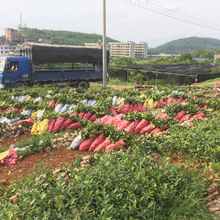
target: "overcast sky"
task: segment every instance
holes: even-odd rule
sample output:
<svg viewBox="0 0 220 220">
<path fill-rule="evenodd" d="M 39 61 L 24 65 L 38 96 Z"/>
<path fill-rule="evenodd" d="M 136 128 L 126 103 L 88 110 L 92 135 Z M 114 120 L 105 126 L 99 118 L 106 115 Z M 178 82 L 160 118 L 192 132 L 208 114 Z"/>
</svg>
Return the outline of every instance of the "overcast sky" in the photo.
<svg viewBox="0 0 220 220">
<path fill-rule="evenodd" d="M 147 42 L 150 48 L 152 48 L 173 40 L 192 36 L 213 38 L 220 39 L 220 0 L 130 0 L 106 0 L 106 6 L 107 20 L 106 24 L 107 36 L 120 41 Z M 0 36 L 5 34 L 5 28 L 12 28 L 17 29 L 20 22 L 20 12 L 22 15 L 22 21 L 27 27 L 31 28 L 55 30 L 63 30 L 86 33 L 93 33 L 102 34 L 102 0 L 12 0 L 0 0 Z M 191 24 L 193 23 L 199 24 L 200 26 Z M 207 28 L 212 27 L 212 29 Z"/>
</svg>

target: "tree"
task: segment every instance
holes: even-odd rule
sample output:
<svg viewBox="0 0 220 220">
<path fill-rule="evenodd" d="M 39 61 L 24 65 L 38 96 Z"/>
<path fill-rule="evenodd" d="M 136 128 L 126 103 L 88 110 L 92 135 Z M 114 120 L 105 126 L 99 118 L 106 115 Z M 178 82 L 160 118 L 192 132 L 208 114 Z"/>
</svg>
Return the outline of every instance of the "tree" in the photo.
<svg viewBox="0 0 220 220">
<path fill-rule="evenodd" d="M 215 49 L 214 53 L 216 54 L 220 54 L 220 48 L 216 48 L 218 49 Z"/>
<path fill-rule="evenodd" d="M 194 54 L 193 58 L 194 57 L 197 58 L 201 58 L 212 59 L 214 55 L 213 51 L 212 50 L 200 49 Z"/>
<path fill-rule="evenodd" d="M 193 59 L 192 55 L 189 53 L 184 53 L 180 55 L 178 59 L 180 62 L 187 61 L 187 60 L 192 61 Z"/>
</svg>

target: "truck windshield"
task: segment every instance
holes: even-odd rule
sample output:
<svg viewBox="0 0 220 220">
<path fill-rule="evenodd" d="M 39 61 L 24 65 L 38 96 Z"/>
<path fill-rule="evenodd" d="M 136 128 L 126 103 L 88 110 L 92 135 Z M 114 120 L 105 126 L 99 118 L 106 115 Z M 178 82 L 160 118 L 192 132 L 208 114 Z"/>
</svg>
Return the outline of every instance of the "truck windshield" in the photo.
<svg viewBox="0 0 220 220">
<path fill-rule="evenodd" d="M 5 67 L 5 60 L 1 59 L 0 60 L 0 72 L 3 72 Z"/>
</svg>

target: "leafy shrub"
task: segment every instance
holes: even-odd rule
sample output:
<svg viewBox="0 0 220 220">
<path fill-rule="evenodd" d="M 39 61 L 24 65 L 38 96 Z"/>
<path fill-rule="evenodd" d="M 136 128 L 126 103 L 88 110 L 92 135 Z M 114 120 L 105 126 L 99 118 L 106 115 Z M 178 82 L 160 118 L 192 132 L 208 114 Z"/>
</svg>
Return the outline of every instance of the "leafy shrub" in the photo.
<svg viewBox="0 0 220 220">
<path fill-rule="evenodd" d="M 139 73 L 137 75 L 133 77 L 133 80 L 135 81 L 139 80 L 137 81 L 140 81 L 142 84 L 144 81 L 145 76 L 143 74 Z"/>
<path fill-rule="evenodd" d="M 193 59 L 192 55 L 189 53 L 184 53 L 180 55 L 178 59 L 180 62 L 185 61 L 192 61 Z"/>
<path fill-rule="evenodd" d="M 211 219 L 205 206 L 203 195 L 205 191 L 205 185 L 203 181 L 198 179 L 198 172 L 184 169 L 180 166 L 172 165 L 169 161 L 161 160 L 158 165 L 154 160 L 149 159 L 139 152 L 138 148 L 132 154 L 126 153 L 111 155 L 96 154 L 91 160 L 93 166 L 77 172 L 73 169 L 78 166 L 79 160 L 68 170 L 69 185 L 67 185 L 63 178 L 57 179 L 50 173 L 41 176 L 37 179 L 30 177 L 17 184 L 13 184 L 5 196 L 0 198 L 0 217 L 3 219 L 59 219 L 90 219 L 191 219 Z M 17 192 L 20 192 L 19 202 L 15 205 L 8 202 L 8 198 Z"/>
<path fill-rule="evenodd" d="M 186 85 L 190 85 L 194 83 L 195 83 L 195 79 L 189 76 L 186 76 L 184 80 L 184 84 Z"/>
<path fill-rule="evenodd" d="M 161 79 L 157 79 L 157 84 L 158 86 L 162 86 L 166 85 L 166 82 L 165 81 Z M 151 79 L 150 81 L 146 81 L 145 84 L 146 85 L 156 85 L 156 79 Z"/>
</svg>

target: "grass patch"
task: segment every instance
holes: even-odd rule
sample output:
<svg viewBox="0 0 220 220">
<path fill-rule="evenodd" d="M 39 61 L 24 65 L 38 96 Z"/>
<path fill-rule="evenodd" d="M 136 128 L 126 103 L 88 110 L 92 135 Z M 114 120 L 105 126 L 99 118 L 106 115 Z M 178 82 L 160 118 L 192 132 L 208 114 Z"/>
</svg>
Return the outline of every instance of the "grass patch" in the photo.
<svg viewBox="0 0 220 220">
<path fill-rule="evenodd" d="M 216 79 L 211 79 L 203 82 L 199 84 L 203 84 L 210 83 L 220 81 L 220 78 L 214 78 Z"/>
</svg>

